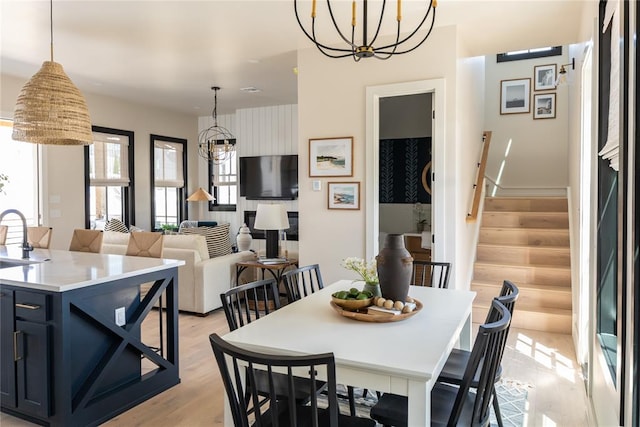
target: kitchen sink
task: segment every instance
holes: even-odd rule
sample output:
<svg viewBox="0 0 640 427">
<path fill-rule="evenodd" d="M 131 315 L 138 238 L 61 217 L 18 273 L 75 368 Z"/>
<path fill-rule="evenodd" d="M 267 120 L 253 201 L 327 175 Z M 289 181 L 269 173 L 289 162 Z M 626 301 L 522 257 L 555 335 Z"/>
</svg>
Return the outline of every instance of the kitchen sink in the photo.
<svg viewBox="0 0 640 427">
<path fill-rule="evenodd" d="M 40 261 L 32 260 L 14 259 L 10 259 L 2 258 L 4 259 L 0 259 L 0 269 L 23 266 L 42 262 Z"/>
</svg>

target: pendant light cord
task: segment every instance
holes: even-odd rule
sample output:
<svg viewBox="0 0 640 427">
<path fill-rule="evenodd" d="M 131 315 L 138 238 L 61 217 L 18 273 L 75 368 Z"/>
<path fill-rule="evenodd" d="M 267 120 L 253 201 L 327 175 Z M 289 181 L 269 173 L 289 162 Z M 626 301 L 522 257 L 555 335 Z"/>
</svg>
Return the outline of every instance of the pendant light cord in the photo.
<svg viewBox="0 0 640 427">
<path fill-rule="evenodd" d="M 53 12 L 53 5 L 52 7 L 53 0 L 50 0 L 50 52 L 51 62 L 53 62 Z"/>
</svg>

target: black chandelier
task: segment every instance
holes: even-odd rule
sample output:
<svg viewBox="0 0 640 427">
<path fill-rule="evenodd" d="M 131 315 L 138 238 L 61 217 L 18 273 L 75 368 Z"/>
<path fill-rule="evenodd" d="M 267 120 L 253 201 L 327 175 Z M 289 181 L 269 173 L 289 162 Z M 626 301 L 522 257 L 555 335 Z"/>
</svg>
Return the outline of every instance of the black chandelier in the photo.
<svg viewBox="0 0 640 427">
<path fill-rule="evenodd" d="M 223 163 L 231 158 L 235 150 L 235 144 L 236 140 L 229 130 L 223 127 L 218 125 L 217 118 L 217 91 L 220 90 L 220 87 L 215 86 L 211 88 L 214 92 L 214 107 L 212 112 L 213 126 L 203 130 L 199 135 L 198 152 L 200 156 L 215 164 Z"/>
<path fill-rule="evenodd" d="M 321 42 L 316 31 L 316 17 L 317 13 L 316 0 L 311 0 L 310 23 L 305 21 L 306 27 L 301 20 L 298 8 L 299 0 L 294 0 L 294 8 L 297 21 L 304 34 L 314 43 L 320 52 L 331 58 L 342 58 L 350 56 L 356 61 L 365 58 L 374 57 L 380 59 L 387 59 L 394 55 L 404 54 L 414 50 L 424 43 L 431 33 L 434 25 L 437 5 L 437 0 L 423 0 L 425 12 L 418 25 L 406 36 L 401 39 L 402 5 L 401 0 L 396 0 L 396 16 L 397 26 L 395 42 L 380 46 L 374 46 L 382 25 L 386 7 L 386 0 L 382 0 L 379 16 L 373 37 L 369 37 L 369 25 L 368 19 L 369 15 L 368 0 L 362 0 L 361 11 L 362 15 L 362 38 L 359 42 L 355 40 L 355 36 L 358 17 L 357 0 L 352 1 L 351 10 L 350 39 L 344 35 L 349 33 L 340 29 L 330 0 L 326 1 L 328 15 L 339 37 L 347 45 L 342 47 L 331 47 L 325 42 Z M 407 43 L 417 35 L 417 40 Z M 423 25 L 425 30 L 428 25 L 428 30 L 424 34 Z M 430 24 L 424 25 L 430 18 Z"/>
</svg>

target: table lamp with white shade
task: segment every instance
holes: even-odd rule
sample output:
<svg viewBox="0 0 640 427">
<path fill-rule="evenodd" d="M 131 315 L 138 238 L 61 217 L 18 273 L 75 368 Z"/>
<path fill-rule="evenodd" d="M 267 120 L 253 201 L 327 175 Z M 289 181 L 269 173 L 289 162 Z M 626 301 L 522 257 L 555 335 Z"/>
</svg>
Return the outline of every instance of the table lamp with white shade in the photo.
<svg viewBox="0 0 640 427">
<path fill-rule="evenodd" d="M 290 227 L 285 206 L 282 204 L 258 204 L 257 207 L 254 228 L 261 230 L 266 230 L 266 258 L 277 258 L 279 253 L 279 231 L 288 229 Z"/>
</svg>

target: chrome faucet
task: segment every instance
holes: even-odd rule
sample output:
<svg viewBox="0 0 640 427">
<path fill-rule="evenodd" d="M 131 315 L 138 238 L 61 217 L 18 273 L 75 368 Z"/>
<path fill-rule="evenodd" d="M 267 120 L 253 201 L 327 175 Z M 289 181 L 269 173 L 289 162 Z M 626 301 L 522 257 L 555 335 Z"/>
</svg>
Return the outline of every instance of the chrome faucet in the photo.
<svg viewBox="0 0 640 427">
<path fill-rule="evenodd" d="M 23 234 L 22 251 L 22 259 L 29 259 L 29 252 L 33 251 L 33 247 L 29 243 L 27 237 L 27 231 L 26 218 L 21 212 L 16 209 L 8 209 L 0 213 L 0 224 L 4 216 L 10 213 L 14 213 L 18 215 L 21 219 L 22 223 Z"/>
</svg>

